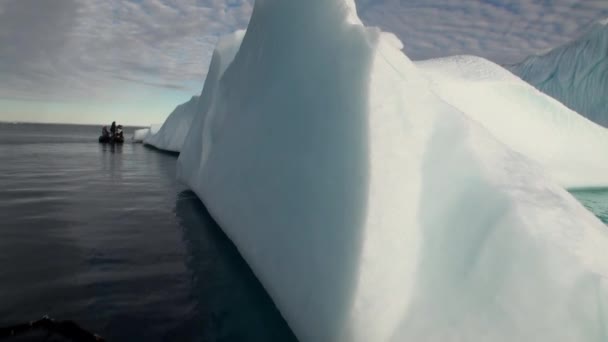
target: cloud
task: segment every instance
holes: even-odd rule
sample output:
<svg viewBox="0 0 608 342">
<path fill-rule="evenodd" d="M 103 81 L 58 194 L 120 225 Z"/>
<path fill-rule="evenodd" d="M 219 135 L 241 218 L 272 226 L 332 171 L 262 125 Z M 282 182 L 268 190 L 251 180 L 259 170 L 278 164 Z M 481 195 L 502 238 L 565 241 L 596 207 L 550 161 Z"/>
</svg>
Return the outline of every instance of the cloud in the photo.
<svg viewBox="0 0 608 342">
<path fill-rule="evenodd" d="M 247 26 L 252 8 L 252 1 L 184 0 L 59 0 L 51 1 L 29 0 L 0 0 L 0 96 L 20 98 L 76 99 L 86 97 L 104 98 L 111 99 L 116 94 L 116 80 L 124 80 L 143 85 L 176 89 L 192 88 L 192 84 L 202 84 L 217 37 Z M 201 91 L 193 88 L 192 92 Z"/>
<path fill-rule="evenodd" d="M 63 50 L 68 43 L 68 37 L 70 30 L 76 25 L 77 9 L 77 3 L 73 0 L 59 0 L 52 2 L 42 2 L 34 0 L 19 0 L 2 3 L 0 18 L 0 74 L 2 81 L 1 88 L 14 87 L 25 90 L 37 88 L 37 82 L 50 83 L 55 75 L 54 70 L 61 60 L 64 54 Z"/>
<path fill-rule="evenodd" d="M 396 33 L 404 42 L 406 54 L 414 59 L 422 59 L 461 54 L 471 54 L 485 57 L 500 63 L 508 63 L 517 61 L 527 56 L 562 44 L 578 36 L 592 22 L 608 16 L 608 1 L 604 0 L 414 0 L 368 0 L 359 2 L 364 3 L 358 12 L 365 22 Z"/>
<path fill-rule="evenodd" d="M 154 87 L 158 87 L 162 88 L 178 90 L 187 90 L 191 89 L 188 86 L 180 84 L 176 84 L 165 82 L 154 82 L 137 79 L 135 79 L 125 76 L 115 76 L 115 78 L 121 80 L 138 84 L 146 85 Z"/>
<path fill-rule="evenodd" d="M 0 98 L 64 101 L 88 99 L 111 100 L 126 93 L 125 89 L 150 87 L 182 90 L 189 95 L 199 93 L 218 36 L 246 27 L 253 8 L 252 0 L 0 0 Z M 458 54 L 475 54 L 501 62 L 511 62 L 575 37 L 591 20 L 608 17 L 608 1 L 604 0 L 380 0 L 358 0 L 359 14 L 366 23 L 379 26 L 400 36 L 410 57 L 418 59 Z"/>
</svg>

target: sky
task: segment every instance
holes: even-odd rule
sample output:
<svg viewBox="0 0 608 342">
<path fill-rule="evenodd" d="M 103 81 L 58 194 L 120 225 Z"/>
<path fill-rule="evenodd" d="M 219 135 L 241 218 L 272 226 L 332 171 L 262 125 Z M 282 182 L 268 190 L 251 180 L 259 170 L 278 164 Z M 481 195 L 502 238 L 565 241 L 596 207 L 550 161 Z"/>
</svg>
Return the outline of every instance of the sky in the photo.
<svg viewBox="0 0 608 342">
<path fill-rule="evenodd" d="M 143 125 L 163 122 L 173 108 L 201 91 L 214 46 L 219 36 L 247 26 L 253 7 L 253 0 L 0 0 L 0 121 L 89 123 L 98 124 L 115 120 L 124 124 Z M 366 25 L 377 26 L 397 34 L 404 41 L 406 55 L 415 60 L 461 54 L 470 54 L 485 57 L 499 63 L 512 63 L 574 39 L 594 22 L 608 17 L 608 0 L 357 0 L 359 15 Z"/>
</svg>

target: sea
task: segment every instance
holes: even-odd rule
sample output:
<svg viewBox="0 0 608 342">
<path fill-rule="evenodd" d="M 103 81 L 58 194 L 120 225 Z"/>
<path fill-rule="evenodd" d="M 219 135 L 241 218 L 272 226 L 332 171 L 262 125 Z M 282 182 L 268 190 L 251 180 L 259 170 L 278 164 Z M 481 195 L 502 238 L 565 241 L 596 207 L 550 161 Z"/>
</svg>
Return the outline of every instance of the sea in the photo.
<svg viewBox="0 0 608 342">
<path fill-rule="evenodd" d="M 212 219 L 201 201 L 176 180 L 176 156 L 128 141 L 122 145 L 102 145 L 97 142 L 102 127 L 92 126 L 0 123 L 0 328 L 21 324 L 48 316 L 53 319 L 74 321 L 80 327 L 103 337 L 107 341 L 297 341 L 269 297 L 235 247 Z M 49 336 L 33 334 L 28 340 L 47 341 Z M 134 129 L 126 127 L 125 133 L 128 138 Z"/>
<path fill-rule="evenodd" d="M 176 155 L 130 142 L 120 145 L 102 145 L 97 142 L 101 127 L 90 126 L 0 123 L 0 328 L 36 320 L 46 316 L 58 320 L 69 320 L 86 330 L 100 335 L 108 341 L 202 341 L 209 342 L 270 341 L 289 342 L 297 340 L 265 291 L 235 247 L 212 219 L 201 201 L 176 180 Z M 608 224 L 608 190 L 573 191 L 576 198 L 604 222 Z M 27 340 L 47 341 L 47 335 L 36 335 Z M 131 135 L 134 128 L 125 128 L 127 137 Z"/>
</svg>

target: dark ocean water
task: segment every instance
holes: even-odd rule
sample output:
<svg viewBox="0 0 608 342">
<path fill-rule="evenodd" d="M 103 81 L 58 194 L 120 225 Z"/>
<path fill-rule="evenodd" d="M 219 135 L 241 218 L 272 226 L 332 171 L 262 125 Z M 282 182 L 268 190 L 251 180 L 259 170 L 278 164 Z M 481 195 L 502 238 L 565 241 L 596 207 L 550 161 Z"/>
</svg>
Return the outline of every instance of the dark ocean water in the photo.
<svg viewBox="0 0 608 342">
<path fill-rule="evenodd" d="M 98 145 L 99 128 L 86 126 L 0 124 L 0 327 L 37 319 L 45 315 L 58 319 L 72 320 L 112 341 L 295 341 L 294 337 L 264 290 L 235 248 L 211 218 L 198 198 L 175 180 L 177 157 L 135 144 L 126 143 L 122 146 Z"/>
</svg>

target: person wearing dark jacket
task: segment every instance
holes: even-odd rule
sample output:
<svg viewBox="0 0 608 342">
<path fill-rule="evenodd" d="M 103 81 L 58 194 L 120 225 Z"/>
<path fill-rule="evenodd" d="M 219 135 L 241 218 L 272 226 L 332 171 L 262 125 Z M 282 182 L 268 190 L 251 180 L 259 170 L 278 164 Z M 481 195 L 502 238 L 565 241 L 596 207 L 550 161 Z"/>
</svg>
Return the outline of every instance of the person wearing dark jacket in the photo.
<svg viewBox="0 0 608 342">
<path fill-rule="evenodd" d="M 116 122 L 114 122 L 116 121 L 112 122 L 110 132 L 111 132 L 111 136 L 114 137 L 116 133 Z"/>
</svg>

